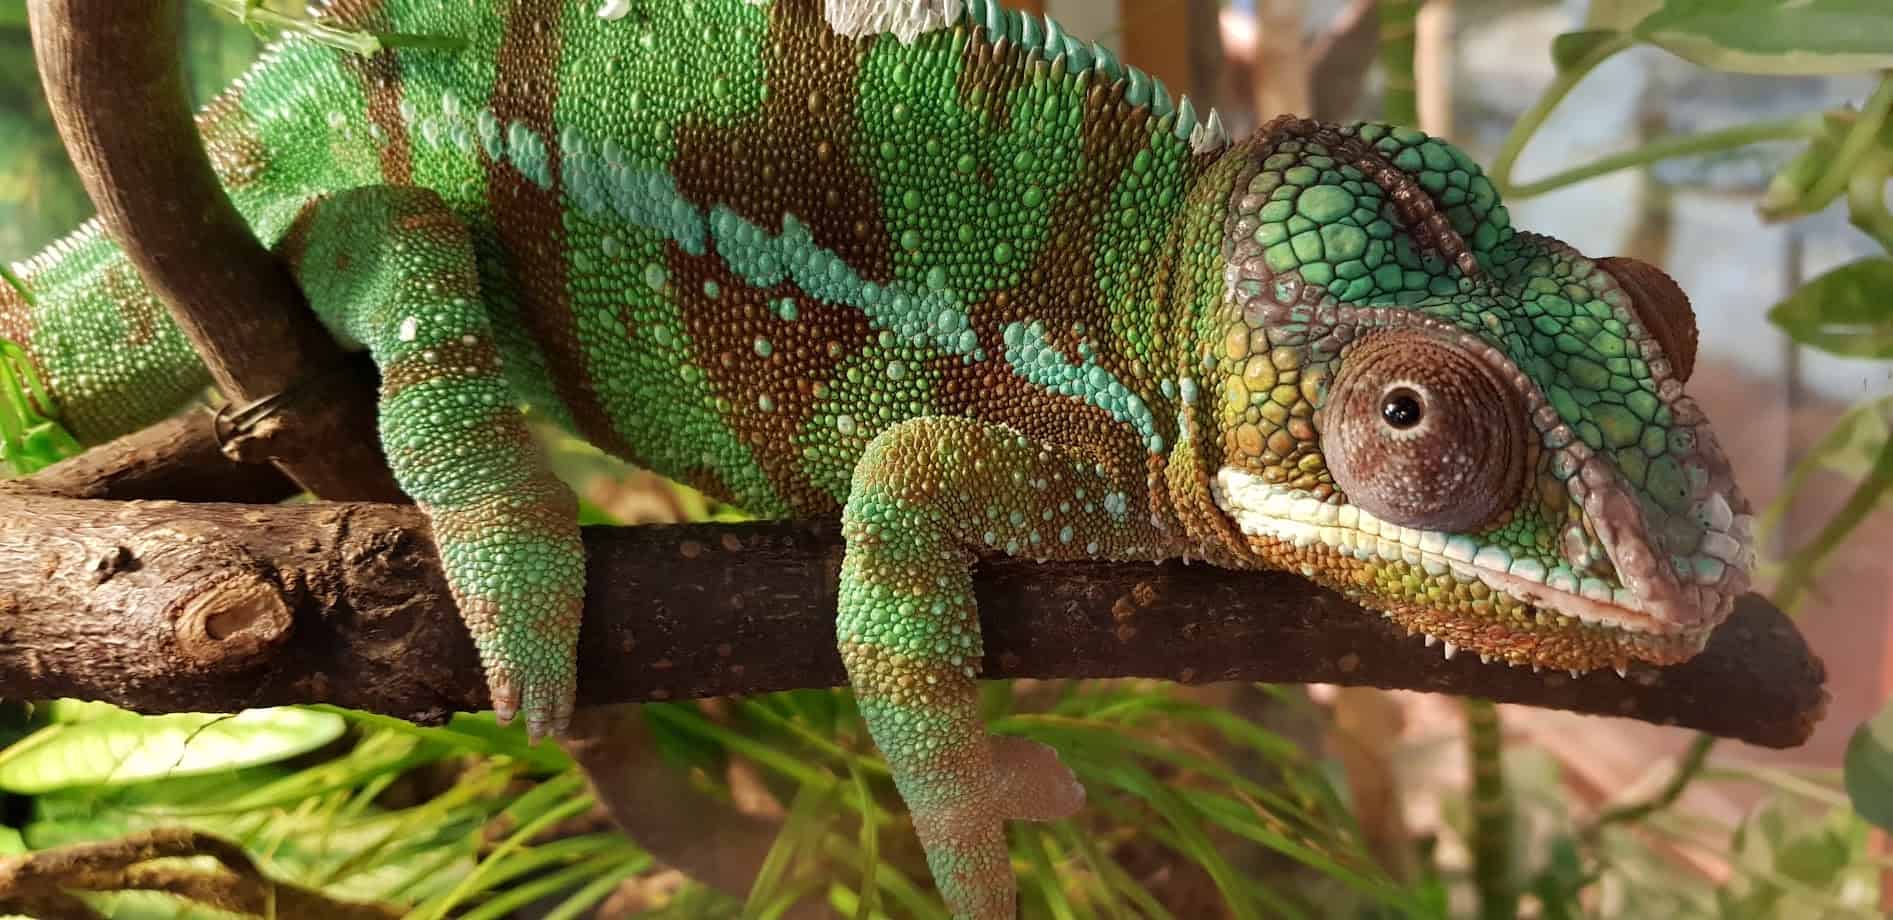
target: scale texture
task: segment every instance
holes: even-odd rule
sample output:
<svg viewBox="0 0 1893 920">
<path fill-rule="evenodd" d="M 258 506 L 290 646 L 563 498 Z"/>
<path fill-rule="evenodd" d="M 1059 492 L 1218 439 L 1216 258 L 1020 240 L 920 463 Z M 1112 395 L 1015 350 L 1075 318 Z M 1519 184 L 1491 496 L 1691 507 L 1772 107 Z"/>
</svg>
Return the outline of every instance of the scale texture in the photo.
<svg viewBox="0 0 1893 920">
<path fill-rule="evenodd" d="M 1062 817 L 1084 793 L 1049 748 L 985 735 L 974 689 L 982 654 L 968 567 L 980 555 L 1119 560 L 1193 558 L 1232 568 L 1282 568 L 1346 592 L 1428 641 L 1511 665 L 1578 670 L 1679 661 L 1697 652 L 1749 582 L 1752 517 L 1698 406 L 1683 392 L 1696 345 L 1688 299 L 1660 270 L 1629 259 L 1590 259 L 1549 238 L 1516 231 L 1481 170 L 1453 146 L 1400 127 L 1274 119 L 1248 140 L 1229 140 L 1219 119 L 1052 23 L 980 2 L 888 14 L 901 35 L 837 35 L 815 0 L 333 1 L 319 13 L 343 28 L 455 37 L 463 46 L 354 55 L 287 39 L 200 116 L 219 177 L 256 232 L 287 259 L 321 319 L 345 345 L 368 349 L 382 373 L 381 438 L 397 478 L 427 514 L 502 716 L 523 711 L 534 734 L 559 731 L 569 718 L 584 563 L 572 493 L 552 476 L 517 409 L 528 404 L 592 443 L 762 516 L 840 515 L 847 543 L 836 635 L 863 712 L 909 806 L 943 896 L 958 918 L 1012 918 L 1016 907 L 1002 821 Z M 0 288 L 0 334 L 26 348 L 69 430 L 93 443 L 159 419 L 207 385 L 202 366 L 123 256 L 94 224 L 20 265 L 21 288 Z"/>
</svg>

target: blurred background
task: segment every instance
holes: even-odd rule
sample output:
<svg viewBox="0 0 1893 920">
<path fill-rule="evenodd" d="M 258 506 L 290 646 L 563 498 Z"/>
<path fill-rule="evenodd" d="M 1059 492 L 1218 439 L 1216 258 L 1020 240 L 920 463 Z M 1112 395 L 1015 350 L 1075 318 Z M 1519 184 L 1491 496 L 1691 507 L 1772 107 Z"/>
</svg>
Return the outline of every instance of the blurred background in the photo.
<svg viewBox="0 0 1893 920">
<path fill-rule="evenodd" d="M 1757 507 L 1768 507 L 1764 591 L 1792 613 L 1827 666 L 1832 704 L 1810 743 L 1790 752 L 1707 744 L 1680 729 L 1505 706 L 1495 713 L 1426 694 L 1288 687 L 1189 687 L 1115 681 L 993 688 L 995 711 L 1074 757 L 1100 805 L 1095 815 L 1015 836 L 1029 917 L 1527 916 L 1881 917 L 1893 858 L 1878 830 L 1893 794 L 1893 722 L 1870 723 L 1893 692 L 1893 443 L 1893 285 L 1883 267 L 1893 235 L 1871 212 L 1893 161 L 1893 122 L 1849 148 L 1859 117 L 1885 116 L 1893 27 L 1880 0 L 1726 4 L 1742 21 L 1690 20 L 1666 33 L 1637 31 L 1645 15 L 1704 4 L 1593 0 L 1046 0 L 1012 3 L 1096 40 L 1222 115 L 1233 136 L 1282 111 L 1347 121 L 1411 109 L 1419 125 L 1462 146 L 1496 175 L 1517 226 L 1554 234 L 1590 255 L 1632 255 L 1664 266 L 1692 296 L 1702 336 L 1692 384 Z M 211 743 L 201 729 L 68 704 L 12 709 L 0 763 L 4 851 L 20 853 L 179 821 L 237 838 L 277 876 L 438 916 L 774 916 L 822 903 L 845 916 L 926 916 L 924 878 L 845 694 L 649 707 L 626 737 L 685 791 L 717 802 L 699 817 L 708 836 L 735 814 L 781 829 L 735 891 L 687 883 L 663 847 L 613 832 L 567 757 L 525 751 L 515 735 L 468 716 L 441 730 L 414 730 L 356 714 L 308 712 L 266 742 L 236 726 L 219 750 L 180 768 L 183 748 Z M 0 258 L 23 259 L 91 214 L 39 95 L 21 0 L 0 0 Z M 634 523 L 735 516 L 690 492 L 557 438 L 551 447 L 595 520 Z M 265 39 L 203 1 L 192 3 L 186 55 L 200 101 L 243 71 Z M 87 896 L 94 909 L 113 916 L 222 916 L 157 896 Z M 1750 13 L 1793 6 L 1827 14 L 1819 28 Z M 1473 787 L 1483 757 L 1502 782 Z"/>
</svg>

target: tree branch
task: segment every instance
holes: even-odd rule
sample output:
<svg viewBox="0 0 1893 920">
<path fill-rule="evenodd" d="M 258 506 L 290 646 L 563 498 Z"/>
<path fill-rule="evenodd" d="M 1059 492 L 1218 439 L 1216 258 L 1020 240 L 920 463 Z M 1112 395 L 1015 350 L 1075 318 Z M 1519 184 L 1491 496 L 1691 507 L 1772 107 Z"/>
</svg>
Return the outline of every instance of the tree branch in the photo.
<svg viewBox="0 0 1893 920">
<path fill-rule="evenodd" d="M 489 706 L 477 660 L 442 579 L 425 521 L 412 507 L 360 503 L 277 506 L 98 501 L 37 496 L 15 488 L 0 497 L 0 697 L 101 699 L 140 711 L 212 711 L 321 701 L 426 722 Z M 1824 670 L 1790 622 L 1758 597 L 1747 596 L 1701 656 L 1670 669 L 1635 667 L 1627 680 L 1603 670 L 1579 678 L 1483 664 L 1468 654 L 1448 662 L 1382 619 L 1291 574 L 1230 572 L 1205 566 L 1030 562 L 995 558 L 978 567 L 977 585 L 990 677 L 1087 678 L 1142 676 L 1184 681 L 1322 682 L 1424 690 L 1673 724 L 1774 747 L 1804 742 L 1825 705 Z M 587 528 L 590 563 L 580 657 L 580 703 L 669 700 L 841 685 L 844 676 L 832 639 L 841 543 L 833 522 Z"/>
<path fill-rule="evenodd" d="M 101 917 L 68 892 L 161 891 L 226 913 L 262 917 L 322 917 L 337 920 L 389 920 L 400 915 L 395 908 L 375 904 L 337 900 L 315 890 L 268 878 L 241 847 L 215 835 L 183 829 L 158 829 L 110 841 L 74 844 L 0 859 L 0 910 L 27 909 L 48 911 L 35 916 L 91 918 Z M 222 864 L 222 871 L 151 862 L 159 860 L 175 860 L 209 856 Z"/>
<path fill-rule="evenodd" d="M 309 310 L 287 268 L 261 245 L 226 195 L 210 162 L 190 114 L 178 53 L 182 12 L 180 0 L 32 0 L 28 7 L 36 57 L 54 120 L 104 225 L 192 342 L 222 393 L 239 406 L 283 398 L 260 423 L 233 440 L 230 448 L 258 461 L 280 458 L 287 471 L 310 490 L 331 499 L 403 501 L 375 440 L 358 434 L 375 430 L 373 377 L 355 372 Z"/>
<path fill-rule="evenodd" d="M 44 495 L 72 498 L 133 500 L 216 501 L 248 503 L 273 503 L 296 495 L 301 489 L 272 465 L 241 462 L 228 457 L 219 449 L 214 412 L 204 408 L 195 408 L 57 463 L 7 487 Z"/>
</svg>

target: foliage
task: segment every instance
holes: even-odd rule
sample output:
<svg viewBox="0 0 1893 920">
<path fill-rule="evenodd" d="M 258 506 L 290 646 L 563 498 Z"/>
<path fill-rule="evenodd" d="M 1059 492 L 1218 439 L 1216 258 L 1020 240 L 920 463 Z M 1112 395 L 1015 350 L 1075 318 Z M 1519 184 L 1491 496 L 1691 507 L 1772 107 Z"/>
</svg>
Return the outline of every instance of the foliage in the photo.
<svg viewBox="0 0 1893 920">
<path fill-rule="evenodd" d="M 1779 221 L 1813 214 L 1844 198 L 1852 224 L 1893 256 L 1893 218 L 1884 199 L 1893 159 L 1893 8 L 1874 0 L 1594 0 L 1584 29 L 1560 36 L 1552 49 L 1558 77 L 1512 131 L 1491 172 L 1502 193 L 1515 201 L 1616 170 L 1652 164 L 1672 157 L 1713 153 L 1764 141 L 1799 140 L 1807 146 L 1773 178 L 1757 211 L 1764 220 Z M 1888 70 L 1862 107 L 1745 124 L 1694 136 L 1659 138 L 1637 148 L 1528 183 L 1513 182 L 1512 167 L 1531 136 L 1572 88 L 1603 61 L 1638 44 L 1654 45 L 1707 68 L 1728 72 L 1797 75 Z M 1856 732 L 1846 758 L 1845 789 L 1851 800 L 1827 801 L 1827 810 L 1812 816 L 1772 804 L 1735 829 L 1726 847 L 1740 881 L 1716 892 L 1714 900 L 1677 901 L 1679 890 L 1666 884 L 1649 904 L 1674 902 L 1675 908 L 1652 913 L 1735 917 L 1867 915 L 1877 904 L 1878 875 L 1865 831 L 1868 821 L 1887 827 L 1893 816 L 1893 706 Z M 1816 471 L 1837 471 L 1855 480 L 1854 493 L 1813 539 L 1788 555 L 1780 567 L 1775 600 L 1792 612 L 1826 559 L 1893 490 L 1892 396 L 1863 400 L 1808 452 L 1763 520 L 1766 533 Z M 1772 323 L 1799 344 L 1844 357 L 1893 360 L 1893 258 L 1871 257 L 1840 267 L 1806 283 L 1768 313 Z M 1789 788 L 1825 801 L 1831 784 L 1796 782 Z M 1684 769 L 1665 794 L 1672 803 L 1696 776 Z M 1702 738 L 1695 766 L 1700 769 L 1709 741 Z"/>
</svg>

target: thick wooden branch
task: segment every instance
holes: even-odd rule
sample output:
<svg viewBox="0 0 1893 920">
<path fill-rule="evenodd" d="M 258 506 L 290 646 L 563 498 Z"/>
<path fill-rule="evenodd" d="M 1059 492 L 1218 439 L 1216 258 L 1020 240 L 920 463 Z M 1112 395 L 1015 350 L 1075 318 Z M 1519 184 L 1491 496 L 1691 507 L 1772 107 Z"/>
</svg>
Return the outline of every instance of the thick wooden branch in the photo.
<svg viewBox="0 0 1893 920">
<path fill-rule="evenodd" d="M 101 699 L 146 712 L 228 709 L 321 701 L 428 722 L 488 705 L 475 656 L 442 580 L 427 528 L 414 508 L 364 503 L 281 506 L 97 501 L 35 496 L 16 490 L 0 496 L 0 697 Z M 1803 742 L 1824 708 L 1823 669 L 1789 621 L 1758 597 L 1746 597 L 1703 654 L 1682 666 L 1571 676 L 1482 664 L 1469 654 L 1447 662 L 1382 619 L 1296 576 L 1179 565 L 1044 564 L 994 559 L 978 567 L 978 595 L 991 677 L 1087 678 L 1141 676 L 1185 681 L 1323 682 L 1427 690 L 1678 725 L 1774 747 Z M 591 560 L 580 662 L 582 703 L 680 699 L 840 685 L 844 677 L 832 638 L 841 542 L 832 522 L 589 528 L 585 537 Z"/>
<path fill-rule="evenodd" d="M 274 414 L 234 443 L 248 458 L 278 460 L 295 479 L 319 495 L 337 499 L 401 501 L 375 440 L 359 433 L 375 430 L 373 378 L 350 370 L 339 349 L 308 310 L 287 268 L 261 245 L 223 191 L 200 140 L 189 108 L 178 53 L 182 0 L 30 0 L 29 11 L 36 57 L 56 125 L 105 226 L 189 337 L 221 391 L 238 406 L 291 393 Z"/>
</svg>

